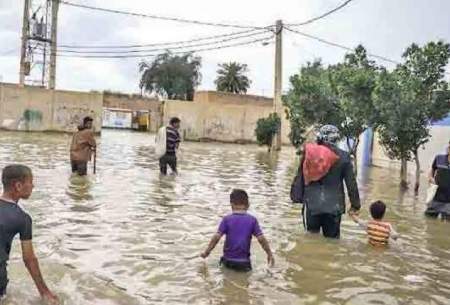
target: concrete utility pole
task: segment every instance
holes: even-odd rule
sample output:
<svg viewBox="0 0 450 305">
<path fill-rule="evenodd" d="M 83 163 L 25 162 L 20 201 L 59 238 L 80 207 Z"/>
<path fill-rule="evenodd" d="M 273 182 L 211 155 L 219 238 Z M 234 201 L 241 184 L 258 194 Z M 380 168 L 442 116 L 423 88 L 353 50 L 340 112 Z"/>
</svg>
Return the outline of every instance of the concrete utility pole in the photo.
<svg viewBox="0 0 450 305">
<path fill-rule="evenodd" d="M 282 38 L 283 24 L 281 19 L 276 22 L 276 32 L 275 30 L 276 38 L 275 61 L 275 67 L 274 90 L 274 100 L 273 105 L 274 107 L 273 112 L 278 114 L 281 120 L 283 115 L 282 92 Z M 272 150 L 281 150 L 281 123 L 280 121 L 279 131 L 275 135 L 272 142 Z"/>
<path fill-rule="evenodd" d="M 24 7 L 23 22 L 22 27 L 21 48 L 20 68 L 19 75 L 19 84 L 23 87 L 25 82 L 26 66 L 26 52 L 29 30 L 29 1 L 31 0 L 25 0 L 24 3 Z"/>
<path fill-rule="evenodd" d="M 52 0 L 52 12 L 51 16 L 52 20 L 51 25 L 51 50 L 50 57 L 49 78 L 48 89 L 55 89 L 56 71 L 56 64 L 57 42 L 57 30 L 58 16 L 59 4 L 59 0 Z"/>
</svg>

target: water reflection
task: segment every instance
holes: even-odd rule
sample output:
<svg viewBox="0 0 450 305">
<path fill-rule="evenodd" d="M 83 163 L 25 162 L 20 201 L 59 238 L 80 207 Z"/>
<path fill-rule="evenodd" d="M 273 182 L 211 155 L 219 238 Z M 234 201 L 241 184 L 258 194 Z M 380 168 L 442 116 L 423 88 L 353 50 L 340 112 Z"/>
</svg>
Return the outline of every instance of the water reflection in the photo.
<svg viewBox="0 0 450 305">
<path fill-rule="evenodd" d="M 93 200 L 93 196 L 89 193 L 92 187 L 92 183 L 88 177 L 86 176 L 80 176 L 77 174 L 72 174 L 69 180 L 68 189 L 66 193 L 67 195 L 77 202 L 80 201 L 84 201 Z"/>
<path fill-rule="evenodd" d="M 368 219 L 367 205 L 378 198 L 388 203 L 387 218 L 401 234 L 400 240 L 382 251 L 368 247 L 365 234 L 347 217 L 343 218 L 341 241 L 331 241 L 305 233 L 301 225 L 300 206 L 289 202 L 289 187 L 298 166 L 294 150 L 285 148 L 280 153 L 270 154 L 262 147 L 208 143 L 183 143 L 183 158 L 179 166 L 180 176 L 159 177 L 158 160 L 152 150 L 153 137 L 145 133 L 130 133 L 118 131 L 103 131 L 99 147 L 97 175 L 85 177 L 72 176 L 68 162 L 69 135 L 0 132 L 0 167 L 13 162 L 22 162 L 31 166 L 35 174 L 36 188 L 31 199 L 21 204 L 33 216 L 36 248 L 47 281 L 63 298 L 66 304 L 247 304 L 447 304 L 450 297 L 450 261 L 449 224 L 424 218 L 423 194 L 416 196 L 410 191 L 399 193 L 398 172 L 375 168 L 359 170 L 359 180 L 364 204 L 361 216 Z M 216 229 L 221 217 L 230 212 L 228 193 L 235 187 L 245 188 L 250 196 L 250 212 L 257 217 L 275 253 L 276 267 L 267 269 L 264 253 L 255 242 L 252 248 L 254 270 L 248 274 L 233 273 L 218 267 L 222 242 L 206 261 L 197 257 Z M 20 259 L 20 247 L 16 241 L 10 264 L 10 295 L 5 304 L 29 305 L 38 303 L 37 293 Z"/>
</svg>

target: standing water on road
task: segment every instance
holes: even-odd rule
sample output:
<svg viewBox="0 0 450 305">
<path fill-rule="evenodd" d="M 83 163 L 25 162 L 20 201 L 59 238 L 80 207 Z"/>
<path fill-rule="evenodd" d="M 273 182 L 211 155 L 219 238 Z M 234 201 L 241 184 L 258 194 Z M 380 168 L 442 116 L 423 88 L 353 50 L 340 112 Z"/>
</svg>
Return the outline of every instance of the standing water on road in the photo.
<svg viewBox="0 0 450 305">
<path fill-rule="evenodd" d="M 148 134 L 105 130 L 99 140 L 97 174 L 84 178 L 71 175 L 69 160 L 70 135 L 56 134 L 0 132 L 0 167 L 13 163 L 22 163 L 31 166 L 35 177 L 35 189 L 31 198 L 20 203 L 33 217 L 35 246 L 47 284 L 62 297 L 64 304 L 100 305 L 119 304 L 407 304 L 450 304 L 450 224 L 424 218 L 423 194 L 416 199 L 411 193 L 399 193 L 397 171 L 374 168 L 362 171 L 358 180 L 363 200 L 362 218 L 368 218 L 367 205 L 376 198 L 388 202 L 386 220 L 391 222 L 402 237 L 387 249 L 374 249 L 367 245 L 366 236 L 347 216 L 343 218 L 342 237 L 338 242 L 305 233 L 301 225 L 300 206 L 290 203 L 289 188 L 296 169 L 294 150 L 285 147 L 277 156 L 271 156 L 262 148 L 255 146 L 228 145 L 213 143 L 183 143 L 178 177 L 160 177 L 158 163 L 153 152 L 154 137 Z M 215 231 L 221 217 L 230 212 L 228 193 L 235 187 L 246 189 L 250 198 L 250 212 L 256 216 L 274 251 L 276 262 L 275 268 L 267 268 L 264 252 L 255 244 L 253 248 L 253 271 L 247 275 L 218 268 L 223 240 L 206 261 L 198 257 Z M 10 283 L 5 304 L 29 305 L 39 303 L 38 294 L 21 261 L 19 240 L 15 240 L 9 267 Z"/>
</svg>

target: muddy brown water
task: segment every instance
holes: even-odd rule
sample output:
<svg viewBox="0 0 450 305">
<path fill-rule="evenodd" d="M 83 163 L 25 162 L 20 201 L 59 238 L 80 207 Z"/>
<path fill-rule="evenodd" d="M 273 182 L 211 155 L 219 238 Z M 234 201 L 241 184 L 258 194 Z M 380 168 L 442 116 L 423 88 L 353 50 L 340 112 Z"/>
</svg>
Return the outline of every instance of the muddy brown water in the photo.
<svg viewBox="0 0 450 305">
<path fill-rule="evenodd" d="M 347 217 L 343 218 L 342 237 L 338 242 L 305 233 L 301 225 L 300 208 L 289 201 L 289 189 L 296 167 L 294 151 L 285 147 L 278 156 L 271 156 L 261 147 L 210 143 L 184 143 L 179 176 L 161 178 L 158 173 L 158 163 L 153 153 L 153 136 L 144 133 L 104 130 L 99 140 L 98 173 L 87 178 L 71 176 L 68 160 L 69 135 L 57 134 L 0 132 L 0 167 L 10 163 L 23 163 L 31 166 L 35 175 L 35 190 L 31 198 L 20 203 L 32 215 L 34 222 L 34 242 L 47 284 L 60 296 L 65 304 L 289 304 L 450 304 L 450 224 L 424 218 L 424 192 L 417 197 L 399 192 L 397 172 L 378 168 L 360 170 L 359 181 L 364 204 L 362 218 L 367 217 L 367 204 L 376 198 L 388 202 L 387 218 L 401 234 L 401 238 L 387 249 L 373 249 L 367 245 L 365 234 Z M 257 243 L 253 242 L 252 255 L 254 271 L 244 274 L 223 270 L 218 265 L 222 242 L 206 261 L 197 257 L 215 231 L 222 216 L 229 212 L 228 193 L 235 187 L 247 189 L 251 202 L 250 212 L 257 217 L 275 253 L 276 267 L 268 269 L 264 253 Z M 39 304 L 38 294 L 20 259 L 20 245 L 16 239 L 9 267 L 10 286 L 5 304 Z"/>
</svg>

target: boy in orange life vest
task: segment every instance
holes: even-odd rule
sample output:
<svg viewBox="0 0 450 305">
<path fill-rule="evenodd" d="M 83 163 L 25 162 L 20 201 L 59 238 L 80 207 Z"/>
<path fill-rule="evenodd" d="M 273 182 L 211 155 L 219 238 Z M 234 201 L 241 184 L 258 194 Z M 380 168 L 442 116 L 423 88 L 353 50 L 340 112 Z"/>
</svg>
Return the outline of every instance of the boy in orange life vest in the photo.
<svg viewBox="0 0 450 305">
<path fill-rule="evenodd" d="M 350 215 L 354 221 L 367 231 L 369 243 L 374 246 L 384 246 L 388 244 L 389 238 L 396 240 L 398 238 L 398 234 L 392 227 L 390 223 L 382 221 L 386 210 L 385 202 L 380 201 L 376 201 L 370 205 L 370 213 L 373 219 L 369 221 L 364 221 L 358 218 L 358 217 L 355 213 L 351 213 Z"/>
</svg>

